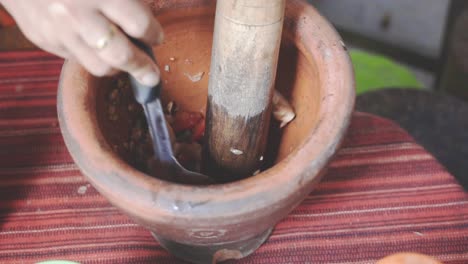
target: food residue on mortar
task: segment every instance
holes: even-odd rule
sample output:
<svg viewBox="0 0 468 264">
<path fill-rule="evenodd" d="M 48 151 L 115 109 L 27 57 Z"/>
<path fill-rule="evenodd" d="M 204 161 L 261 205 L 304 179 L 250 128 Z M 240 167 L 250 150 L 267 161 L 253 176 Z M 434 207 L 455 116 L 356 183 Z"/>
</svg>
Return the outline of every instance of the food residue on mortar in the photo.
<svg viewBox="0 0 468 264">
<path fill-rule="evenodd" d="M 278 91 L 274 90 L 272 99 L 273 107 L 273 114 L 275 118 L 276 119 L 281 122 L 280 127 L 281 128 L 285 127 L 288 124 L 293 120 L 294 120 L 296 116 L 294 111 L 291 105 L 290 104 Z"/>
<path fill-rule="evenodd" d="M 165 65 L 164 68 L 164 69 L 166 72 L 170 72 L 170 66 L 169 65 Z"/>
<path fill-rule="evenodd" d="M 172 101 L 170 101 L 167 105 L 166 109 L 168 113 L 173 113 L 174 107 L 174 102 Z"/>
<path fill-rule="evenodd" d="M 141 106 L 135 102 L 129 84 L 129 80 L 123 74 L 116 83 L 121 86 L 119 103 L 115 105 L 122 118 L 111 126 L 121 127 L 123 125 L 128 128 L 117 134 L 111 145 L 116 153 L 134 167 L 151 174 L 152 172 L 152 161 L 154 156 L 152 146 L 152 140 L 149 133 L 145 117 Z M 170 101 L 164 106 L 165 117 L 175 157 L 184 167 L 193 171 L 200 171 L 201 159 L 201 142 L 204 135 L 205 127 L 205 119 L 203 114 L 199 112 L 191 112 L 179 108 L 175 102 Z M 114 106 L 113 100 L 108 100 L 106 107 Z M 122 104 L 126 106 L 126 112 L 118 108 Z M 113 89 L 110 89 L 106 97 L 110 99 Z M 113 121 L 112 116 L 108 116 L 106 120 Z"/>
<path fill-rule="evenodd" d="M 238 156 L 243 154 L 244 152 L 238 149 L 232 148 L 230 150 L 231 154 L 232 152 L 233 154 Z"/>
<path fill-rule="evenodd" d="M 192 82 L 198 82 L 203 78 L 204 72 L 201 72 L 197 73 L 193 75 L 187 74 L 189 73 L 184 73 L 184 75 L 188 77 Z"/>
<path fill-rule="evenodd" d="M 130 103 L 127 108 L 129 112 L 133 112 L 136 111 L 137 107 L 137 105 L 133 103 Z"/>
</svg>

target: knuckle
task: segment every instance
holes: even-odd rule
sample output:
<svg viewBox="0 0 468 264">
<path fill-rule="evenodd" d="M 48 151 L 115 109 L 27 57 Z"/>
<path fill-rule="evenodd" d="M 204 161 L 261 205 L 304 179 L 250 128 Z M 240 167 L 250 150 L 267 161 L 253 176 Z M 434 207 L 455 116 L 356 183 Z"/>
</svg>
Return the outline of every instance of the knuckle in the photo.
<svg viewBox="0 0 468 264">
<path fill-rule="evenodd" d="M 63 16 L 70 12 L 69 4 L 65 2 L 53 2 L 48 6 L 47 10 L 50 15 L 55 16 Z"/>
</svg>

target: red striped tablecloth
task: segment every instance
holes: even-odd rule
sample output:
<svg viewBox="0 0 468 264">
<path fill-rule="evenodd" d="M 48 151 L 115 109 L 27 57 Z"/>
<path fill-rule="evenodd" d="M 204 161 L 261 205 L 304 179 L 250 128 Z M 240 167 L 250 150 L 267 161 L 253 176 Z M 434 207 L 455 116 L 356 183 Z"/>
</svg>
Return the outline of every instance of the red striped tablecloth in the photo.
<svg viewBox="0 0 468 264">
<path fill-rule="evenodd" d="M 378 259 L 395 252 L 408 251 L 424 253 L 435 257 L 447 263 L 468 263 L 468 196 L 454 179 L 421 147 L 404 131 L 389 121 L 371 115 L 356 113 L 344 146 L 330 166 L 329 172 L 321 183 L 300 206 L 278 225 L 266 244 L 255 253 L 238 263 L 373 263 Z M 148 231 L 135 224 L 113 207 L 87 183 L 74 164 L 65 147 L 58 127 L 56 113 L 56 88 L 62 61 L 45 53 L 36 51 L 0 53 L 0 263 L 31 263 L 53 259 L 64 259 L 87 263 L 184 263 L 171 256 L 156 243 Z"/>
</svg>

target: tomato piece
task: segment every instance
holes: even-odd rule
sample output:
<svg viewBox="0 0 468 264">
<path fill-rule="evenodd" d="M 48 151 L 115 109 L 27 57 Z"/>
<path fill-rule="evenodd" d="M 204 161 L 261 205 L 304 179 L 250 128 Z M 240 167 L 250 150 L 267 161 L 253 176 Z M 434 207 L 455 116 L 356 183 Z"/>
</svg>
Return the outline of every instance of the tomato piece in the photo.
<svg viewBox="0 0 468 264">
<path fill-rule="evenodd" d="M 201 140 L 204 136 L 205 132 L 205 121 L 203 118 L 202 120 L 198 122 L 192 130 L 192 141 L 197 141 L 197 142 Z"/>
<path fill-rule="evenodd" d="M 203 121 L 203 116 L 202 114 L 198 112 L 178 111 L 177 111 L 174 116 L 174 121 L 173 125 L 172 125 L 175 132 L 178 133 L 184 130 L 190 130 L 194 128 L 202 119 Z"/>
</svg>

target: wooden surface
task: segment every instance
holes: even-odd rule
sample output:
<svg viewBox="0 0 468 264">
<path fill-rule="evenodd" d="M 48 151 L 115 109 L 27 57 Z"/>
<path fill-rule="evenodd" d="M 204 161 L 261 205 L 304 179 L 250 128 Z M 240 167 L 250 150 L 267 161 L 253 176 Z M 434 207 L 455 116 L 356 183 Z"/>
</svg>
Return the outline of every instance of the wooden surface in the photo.
<svg viewBox="0 0 468 264">
<path fill-rule="evenodd" d="M 236 178 L 250 176 L 260 167 L 265 148 L 271 113 L 271 98 L 275 81 L 278 57 L 284 16 L 285 0 L 266 0 L 256 1 L 254 6 L 250 1 L 223 0 L 217 2 L 217 6 L 208 98 L 205 159 L 205 173 L 215 176 L 222 171 L 226 178 Z"/>
</svg>

